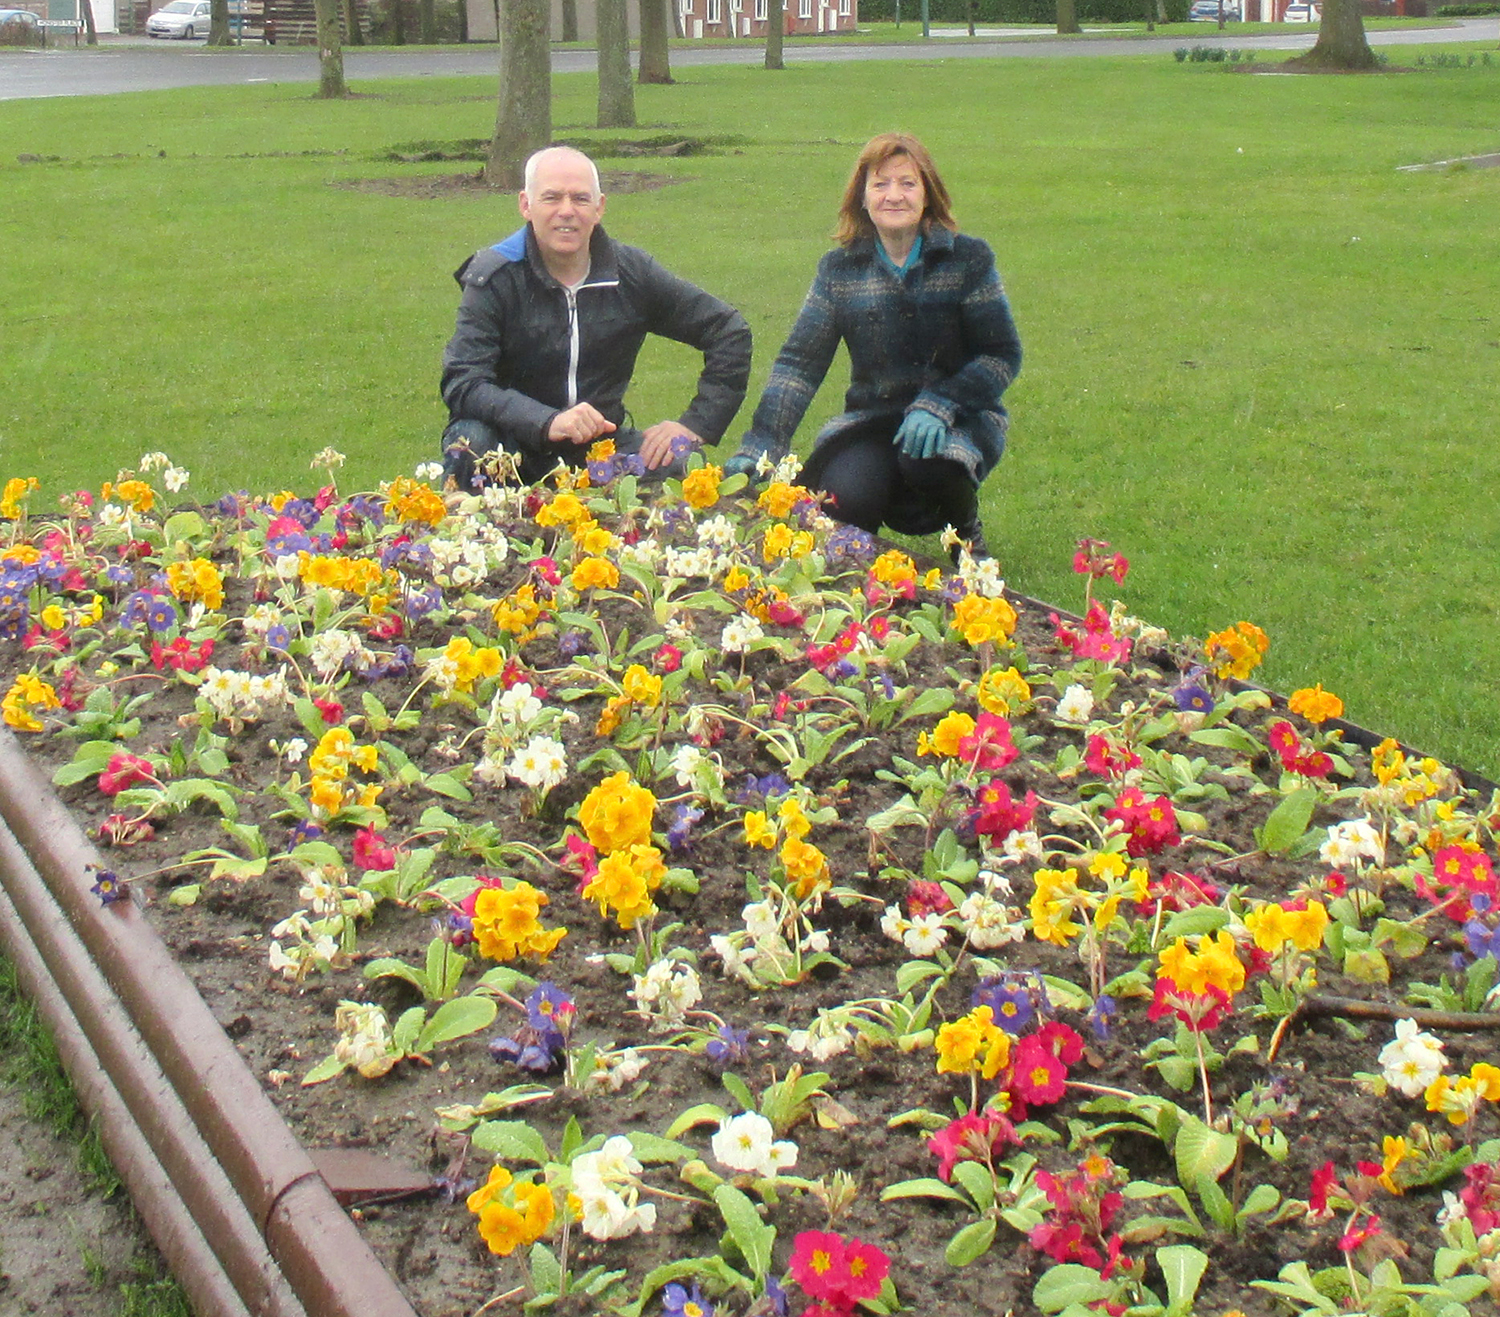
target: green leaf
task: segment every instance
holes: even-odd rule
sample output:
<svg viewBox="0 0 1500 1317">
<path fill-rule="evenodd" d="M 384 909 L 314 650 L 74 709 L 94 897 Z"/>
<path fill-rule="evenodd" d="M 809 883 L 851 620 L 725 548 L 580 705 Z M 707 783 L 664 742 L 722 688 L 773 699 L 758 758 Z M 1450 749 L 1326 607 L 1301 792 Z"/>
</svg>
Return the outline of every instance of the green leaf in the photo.
<svg viewBox="0 0 1500 1317">
<path fill-rule="evenodd" d="M 167 897 L 169 904 L 180 907 L 186 907 L 194 905 L 201 895 L 203 884 L 187 884 L 173 889 Z"/>
<path fill-rule="evenodd" d="M 1191 734 L 1188 739 L 1194 743 L 1232 750 L 1247 756 L 1254 756 L 1264 751 L 1264 745 L 1251 734 L 1231 723 L 1216 727 L 1201 729 Z"/>
<path fill-rule="evenodd" d="M 1178 1180 L 1183 1186 L 1196 1187 L 1200 1178 L 1206 1177 L 1214 1181 L 1224 1174 L 1234 1162 L 1237 1150 L 1237 1140 L 1231 1135 L 1213 1130 L 1200 1119 L 1185 1112 L 1173 1148 Z"/>
<path fill-rule="evenodd" d="M 1168 1314 L 1172 1317 L 1189 1317 L 1192 1311 L 1197 1289 L 1207 1268 L 1209 1259 L 1203 1251 L 1190 1245 L 1171 1245 L 1156 1250 L 1156 1259 L 1166 1282 Z"/>
<path fill-rule="evenodd" d="M 1086 1305 L 1113 1296 L 1114 1286 L 1102 1279 L 1098 1271 L 1078 1264 L 1064 1263 L 1050 1268 L 1039 1280 L 1033 1290 L 1033 1303 L 1044 1313 L 1056 1313 L 1074 1304 Z"/>
<path fill-rule="evenodd" d="M 414 1050 L 424 1053 L 441 1043 L 476 1033 L 488 1027 L 494 1020 L 497 1010 L 495 998 L 470 995 L 442 1004 L 421 1031 Z"/>
<path fill-rule="evenodd" d="M 302 1086 L 309 1086 L 324 1082 L 343 1073 L 346 1068 L 346 1064 L 335 1056 L 330 1055 L 308 1072 L 301 1082 Z"/>
<path fill-rule="evenodd" d="M 1251 1190 L 1238 1214 L 1241 1219 L 1273 1211 L 1281 1201 L 1280 1193 L 1275 1187 L 1268 1184 L 1258 1184 Z"/>
<path fill-rule="evenodd" d="M 646 1164 L 661 1164 L 677 1162 L 697 1156 L 695 1150 L 679 1142 L 643 1131 L 634 1131 L 628 1135 L 633 1152 L 637 1159 Z"/>
<path fill-rule="evenodd" d="M 895 720 L 897 726 L 912 718 L 938 715 L 945 713 L 953 706 L 955 699 L 953 691 L 945 686 L 929 687 L 917 695 Z"/>
<path fill-rule="evenodd" d="M 457 776 L 450 772 L 432 774 L 425 778 L 423 784 L 429 791 L 442 796 L 464 802 L 472 801 L 473 797 L 472 793 Z"/>
<path fill-rule="evenodd" d="M 714 1198 L 731 1236 L 757 1281 L 763 1281 L 770 1269 L 777 1229 L 762 1220 L 752 1200 L 742 1192 L 730 1185 L 722 1184 L 714 1192 Z"/>
<path fill-rule="evenodd" d="M 940 975 L 944 972 L 940 965 L 929 961 L 918 960 L 903 963 L 898 969 L 896 975 L 896 992 L 898 996 L 904 996 L 919 984 L 930 978 Z"/>
<path fill-rule="evenodd" d="M 476 1127 L 472 1136 L 473 1147 L 491 1153 L 501 1160 L 526 1161 L 542 1166 L 548 1162 L 549 1155 L 541 1134 L 524 1121 L 486 1121 Z"/>
<path fill-rule="evenodd" d="M 685 1132 L 698 1126 L 711 1123 L 716 1124 L 722 1123 L 727 1117 L 726 1111 L 716 1104 L 705 1103 L 695 1105 L 679 1114 L 666 1131 L 666 1138 L 675 1139 Z"/>
<path fill-rule="evenodd" d="M 932 1178 L 919 1178 L 900 1182 L 890 1185 L 881 1192 L 881 1202 L 913 1197 L 928 1197 L 958 1202 L 967 1206 L 971 1205 L 962 1193 L 940 1179 Z"/>
<path fill-rule="evenodd" d="M 960 1161 L 953 1166 L 951 1175 L 970 1194 L 980 1213 L 987 1213 L 993 1205 L 995 1196 L 993 1176 L 987 1167 L 976 1161 Z"/>
<path fill-rule="evenodd" d="M 1305 834 L 1318 798 L 1318 792 L 1311 788 L 1300 788 L 1287 795 L 1272 811 L 1263 825 L 1254 831 L 1259 848 L 1271 855 L 1287 851 Z"/>
<path fill-rule="evenodd" d="M 958 1267 L 969 1265 L 989 1250 L 996 1234 L 997 1222 L 992 1218 L 984 1218 L 966 1226 L 954 1235 L 945 1249 L 945 1259 L 951 1266 Z"/>
<path fill-rule="evenodd" d="M 556 1257 L 549 1248 L 538 1242 L 531 1248 L 529 1256 L 532 1285 L 538 1294 L 557 1294 L 561 1291 L 562 1277 L 562 1269 Z"/>
<path fill-rule="evenodd" d="M 1162 931 L 1163 942 L 1170 942 L 1179 937 L 1213 934 L 1229 923 L 1231 917 L 1228 911 L 1216 906 L 1194 906 L 1173 913 L 1165 922 Z"/>
<path fill-rule="evenodd" d="M 722 1084 L 725 1089 L 744 1111 L 750 1112 L 758 1110 L 756 1101 L 753 1094 L 743 1080 L 731 1072 L 726 1072 L 722 1077 Z"/>
<path fill-rule="evenodd" d="M 1198 1196 L 1210 1218 L 1225 1231 L 1233 1233 L 1236 1223 L 1236 1215 L 1232 1203 L 1213 1177 L 1206 1174 L 1198 1177 L 1193 1186 Z"/>
</svg>

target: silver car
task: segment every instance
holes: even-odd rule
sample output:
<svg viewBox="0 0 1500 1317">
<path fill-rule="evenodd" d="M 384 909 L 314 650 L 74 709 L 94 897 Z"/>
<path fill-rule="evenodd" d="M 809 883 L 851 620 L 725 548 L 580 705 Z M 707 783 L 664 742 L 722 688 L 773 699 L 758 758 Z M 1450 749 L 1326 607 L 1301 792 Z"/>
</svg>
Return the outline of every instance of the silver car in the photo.
<svg viewBox="0 0 1500 1317">
<path fill-rule="evenodd" d="M 145 30 L 149 37 L 192 39 L 199 37 L 207 37 L 210 25 L 210 0 L 171 0 L 163 8 L 151 14 L 147 21 Z"/>
</svg>

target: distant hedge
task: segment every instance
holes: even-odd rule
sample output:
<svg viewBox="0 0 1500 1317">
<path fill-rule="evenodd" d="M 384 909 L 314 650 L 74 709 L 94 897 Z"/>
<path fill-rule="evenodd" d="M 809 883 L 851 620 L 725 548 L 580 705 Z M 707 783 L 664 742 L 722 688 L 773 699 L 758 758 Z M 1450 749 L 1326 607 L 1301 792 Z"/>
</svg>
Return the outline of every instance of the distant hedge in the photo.
<svg viewBox="0 0 1500 1317">
<path fill-rule="evenodd" d="M 1474 4 L 1454 4 L 1438 6 L 1433 12 L 1435 17 L 1479 17 L 1500 15 L 1500 3 L 1478 3 Z M 862 6 L 862 10 L 868 6 L 868 0 Z"/>
<path fill-rule="evenodd" d="M 982 24 L 1017 24 L 1054 25 L 1056 21 L 1056 0 L 977 0 L 975 21 Z M 1080 23 L 1123 22 L 1142 21 L 1149 7 L 1155 13 L 1155 0 L 1077 0 L 1077 17 Z M 929 17 L 931 21 L 947 23 L 966 22 L 969 17 L 968 0 L 929 0 Z M 896 0 L 860 0 L 859 15 L 863 21 L 892 21 L 896 15 Z M 1166 0 L 1167 21 L 1186 21 L 1191 0 Z M 921 0 L 900 0 L 902 21 L 919 21 Z"/>
</svg>

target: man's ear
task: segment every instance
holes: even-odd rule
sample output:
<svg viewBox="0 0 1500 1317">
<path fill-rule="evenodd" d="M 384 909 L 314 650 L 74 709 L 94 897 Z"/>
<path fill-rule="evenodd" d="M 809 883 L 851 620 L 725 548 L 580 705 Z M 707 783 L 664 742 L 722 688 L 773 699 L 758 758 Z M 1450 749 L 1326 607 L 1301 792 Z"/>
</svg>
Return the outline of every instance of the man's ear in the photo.
<svg viewBox="0 0 1500 1317">
<path fill-rule="evenodd" d="M 530 214 L 530 203 L 527 191 L 523 190 L 518 195 L 518 208 L 522 217 L 529 222 Z"/>
</svg>

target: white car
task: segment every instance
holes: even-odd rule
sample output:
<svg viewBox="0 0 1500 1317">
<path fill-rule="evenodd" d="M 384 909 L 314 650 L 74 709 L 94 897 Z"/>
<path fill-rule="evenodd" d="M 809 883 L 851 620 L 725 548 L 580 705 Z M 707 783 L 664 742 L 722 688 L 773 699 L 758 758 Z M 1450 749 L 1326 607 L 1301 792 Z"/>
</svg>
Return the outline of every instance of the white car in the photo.
<svg viewBox="0 0 1500 1317">
<path fill-rule="evenodd" d="M 208 36 L 210 25 L 210 0 L 171 0 L 163 8 L 151 14 L 147 21 L 145 30 L 149 37 L 192 39 Z"/>
<path fill-rule="evenodd" d="M 1302 0 L 1296 0 L 1287 6 L 1282 21 L 1288 22 L 1307 23 L 1319 21 L 1321 17 L 1321 5 L 1314 3 L 1307 3 Z"/>
</svg>

